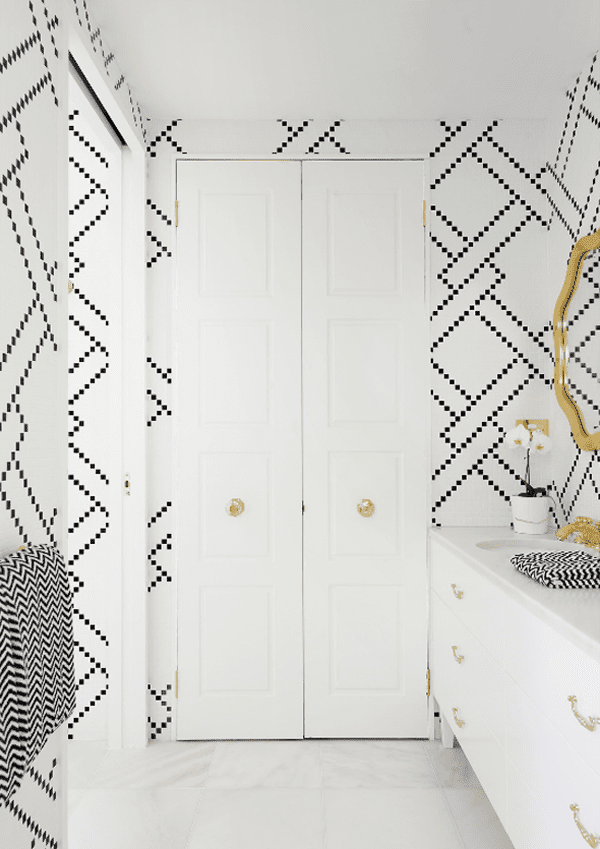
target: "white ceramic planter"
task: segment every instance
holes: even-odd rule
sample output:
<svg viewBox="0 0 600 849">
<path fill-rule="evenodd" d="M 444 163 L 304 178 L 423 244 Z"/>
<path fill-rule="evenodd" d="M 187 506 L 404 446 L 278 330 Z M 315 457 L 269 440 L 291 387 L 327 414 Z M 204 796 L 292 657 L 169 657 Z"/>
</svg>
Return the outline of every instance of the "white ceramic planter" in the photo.
<svg viewBox="0 0 600 849">
<path fill-rule="evenodd" d="M 515 495 L 511 497 L 511 504 L 513 515 L 513 524 L 515 533 L 530 534 L 545 534 L 548 529 L 550 506 L 552 502 L 551 498 L 547 496 L 537 497 L 526 497 Z"/>
</svg>

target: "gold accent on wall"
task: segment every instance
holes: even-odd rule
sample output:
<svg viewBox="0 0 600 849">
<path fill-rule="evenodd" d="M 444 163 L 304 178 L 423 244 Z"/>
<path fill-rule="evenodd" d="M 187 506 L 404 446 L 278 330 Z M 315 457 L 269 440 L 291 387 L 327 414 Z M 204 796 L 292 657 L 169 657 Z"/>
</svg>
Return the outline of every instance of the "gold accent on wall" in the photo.
<svg viewBox="0 0 600 849">
<path fill-rule="evenodd" d="M 570 393 L 568 383 L 568 356 L 567 315 L 570 304 L 579 284 L 583 267 L 583 262 L 587 253 L 600 247 L 600 228 L 595 233 L 578 240 L 572 251 L 564 283 L 555 306 L 553 321 L 553 331 L 555 347 L 555 360 L 554 383 L 556 397 L 561 408 L 567 417 L 575 441 L 582 450 L 591 451 L 600 449 L 600 430 L 593 435 L 587 430 L 583 415 Z M 599 399 L 595 398 L 591 400 L 597 403 Z"/>
<path fill-rule="evenodd" d="M 577 517 L 573 522 L 565 525 L 556 532 L 555 536 L 564 542 L 571 534 L 577 533 L 574 542 L 580 544 L 597 551 L 600 551 L 600 523 L 588 517 Z"/>
<path fill-rule="evenodd" d="M 374 503 L 369 499 L 363 499 L 357 506 L 358 512 L 364 517 L 369 517 L 373 515 L 375 508 Z"/>
<path fill-rule="evenodd" d="M 427 670 L 426 676 L 427 680 L 427 696 L 429 699 L 430 695 L 430 671 L 428 668 Z"/>
<path fill-rule="evenodd" d="M 175 201 L 175 226 L 178 227 L 179 219 L 179 201 Z"/>
<path fill-rule="evenodd" d="M 572 712 L 579 723 L 588 730 L 593 732 L 600 722 L 600 718 L 590 716 L 587 720 L 577 712 L 576 708 L 577 704 L 577 697 L 574 695 L 570 695 L 567 700 L 571 702 Z"/>
<path fill-rule="evenodd" d="M 579 808 L 578 804 L 573 804 L 569 807 L 573 812 L 575 822 L 583 837 L 591 847 L 596 847 L 600 846 L 600 838 L 588 832 L 578 818 Z"/>
<path fill-rule="evenodd" d="M 228 503 L 227 507 L 227 511 L 230 516 L 235 517 L 239 516 L 245 509 L 245 505 L 242 499 L 238 498 L 232 498 Z"/>
<path fill-rule="evenodd" d="M 455 584 L 451 584 L 454 594 L 457 599 L 461 599 L 463 596 L 463 591 L 459 590 L 457 590 L 457 585 Z"/>
</svg>

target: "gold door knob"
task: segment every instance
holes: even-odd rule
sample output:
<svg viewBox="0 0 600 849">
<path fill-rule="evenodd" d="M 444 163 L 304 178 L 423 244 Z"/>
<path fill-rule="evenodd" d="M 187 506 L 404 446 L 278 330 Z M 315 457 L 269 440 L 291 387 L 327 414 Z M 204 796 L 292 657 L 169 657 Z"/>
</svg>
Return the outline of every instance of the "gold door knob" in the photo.
<svg viewBox="0 0 600 849">
<path fill-rule="evenodd" d="M 243 500 L 238 498 L 234 498 L 229 501 L 227 507 L 227 511 L 230 516 L 235 517 L 239 515 L 244 512 L 245 506 Z"/>
<path fill-rule="evenodd" d="M 460 655 L 457 655 L 457 646 L 452 646 L 452 650 L 454 655 L 454 659 L 460 664 L 464 660 L 464 656 Z"/>
<path fill-rule="evenodd" d="M 363 499 L 357 506 L 358 512 L 364 517 L 369 517 L 373 515 L 375 508 L 374 503 L 369 499 Z"/>
<path fill-rule="evenodd" d="M 465 721 L 458 718 L 457 715 L 458 708 L 453 708 L 454 719 L 457 726 L 462 727 L 465 723 Z"/>
<path fill-rule="evenodd" d="M 573 804 L 569 806 L 573 813 L 575 822 L 582 836 L 591 847 L 596 847 L 600 846 L 600 838 L 587 831 L 587 830 L 580 821 L 578 815 L 580 809 L 577 804 Z"/>
<path fill-rule="evenodd" d="M 463 591 L 459 590 L 457 590 L 457 585 L 455 584 L 451 584 L 451 586 L 455 595 L 457 599 L 461 599 L 463 595 Z"/>
</svg>

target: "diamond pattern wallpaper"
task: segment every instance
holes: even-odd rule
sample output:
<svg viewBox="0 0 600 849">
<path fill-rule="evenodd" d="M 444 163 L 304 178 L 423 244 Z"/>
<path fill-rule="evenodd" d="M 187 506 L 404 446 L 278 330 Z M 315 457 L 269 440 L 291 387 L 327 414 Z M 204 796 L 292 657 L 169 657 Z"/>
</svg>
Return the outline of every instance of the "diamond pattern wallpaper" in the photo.
<svg viewBox="0 0 600 849">
<path fill-rule="evenodd" d="M 86 14 L 85 0 L 74 0 L 73 5 L 55 0 L 13 0 L 0 28 L 0 141 L 0 260 L 3 276 L 0 334 L 1 339 L 0 380 L 2 412 L 0 423 L 0 551 L 11 551 L 24 542 L 63 544 L 61 506 L 64 423 L 57 401 L 67 391 L 57 373 L 63 366 L 66 284 L 66 246 L 57 211 L 64 194 L 67 166 L 62 133 L 67 121 L 66 65 L 67 59 L 65 18 L 74 15 L 80 22 L 82 40 L 94 57 L 100 51 L 103 70 L 109 78 L 118 70 L 98 30 L 92 27 Z M 10 803 L 0 810 L 1 843 L 15 849 L 56 848 L 63 843 L 61 798 L 62 738 L 61 730 L 51 737 Z M 119 71 L 113 86 L 140 138 L 144 132 L 139 109 Z M 83 610 L 78 618 L 90 641 L 82 646 L 82 655 L 94 656 L 96 635 Z"/>
<path fill-rule="evenodd" d="M 510 520 L 509 497 L 521 489 L 518 477 L 525 472 L 503 444 L 504 433 L 520 418 L 547 418 L 550 379 L 547 300 L 543 297 L 547 216 L 543 181 L 545 170 L 535 149 L 529 150 L 505 122 L 482 123 L 466 121 L 454 126 L 441 122 L 442 137 L 431 153 L 431 342 L 433 495 L 432 522 L 435 526 L 470 524 L 507 525 Z M 551 483 L 550 467 L 539 462 L 533 471 L 538 485 Z"/>
<path fill-rule="evenodd" d="M 548 282 L 552 293 L 551 310 L 563 284 L 570 252 L 578 239 L 600 228 L 600 61 L 597 53 L 567 93 L 549 137 L 550 154 L 546 168 L 546 186 L 549 206 L 548 239 Z M 600 249 L 587 255 L 578 290 L 570 308 L 568 334 L 570 354 L 568 376 L 571 393 L 582 411 L 588 430 L 596 433 L 600 428 Z M 553 399 L 554 414 L 552 421 L 555 443 L 553 467 L 556 498 L 558 502 L 560 525 L 581 515 L 598 519 L 598 505 L 600 501 L 600 455 L 596 452 L 585 452 L 578 448 L 570 433 L 567 420 Z"/>
<path fill-rule="evenodd" d="M 2 269 L 2 304 L 0 322 L 0 551 L 12 551 L 25 542 L 62 544 L 58 512 L 61 499 L 60 473 L 62 464 L 57 408 L 60 312 L 58 291 L 61 250 L 55 210 L 61 173 L 57 166 L 59 151 L 60 62 L 61 34 L 55 0 L 21 0 L 11 5 L 10 19 L 0 26 L 0 265 Z M 60 778 L 61 740 L 55 733 L 35 760 L 18 792 L 0 811 L 1 842 L 13 849 L 29 849 L 36 846 L 57 847 L 62 833 L 57 795 L 62 792 Z"/>
</svg>

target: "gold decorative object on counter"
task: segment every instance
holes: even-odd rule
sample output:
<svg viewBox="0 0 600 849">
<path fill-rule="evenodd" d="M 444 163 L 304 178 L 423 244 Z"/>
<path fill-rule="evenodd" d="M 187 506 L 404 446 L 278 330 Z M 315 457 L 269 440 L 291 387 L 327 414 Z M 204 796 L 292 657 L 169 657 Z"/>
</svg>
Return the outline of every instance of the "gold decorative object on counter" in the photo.
<svg viewBox="0 0 600 849">
<path fill-rule="evenodd" d="M 358 512 L 364 517 L 369 517 L 373 515 L 375 508 L 374 503 L 369 499 L 362 499 L 357 506 Z"/>
<path fill-rule="evenodd" d="M 553 321 L 553 332 L 555 347 L 555 362 L 554 383 L 557 400 L 568 419 L 574 439 L 582 450 L 591 451 L 600 449 L 600 430 L 593 435 L 587 430 L 583 415 L 570 393 L 568 383 L 568 356 L 567 314 L 572 299 L 578 287 L 585 257 L 589 251 L 600 247 L 600 229 L 593 234 L 579 239 L 573 248 L 569 262 L 564 284 L 555 306 Z M 591 400 L 598 403 L 598 397 Z"/>
<path fill-rule="evenodd" d="M 600 523 L 588 517 L 577 517 L 573 522 L 568 524 L 557 530 L 555 536 L 564 542 L 571 534 L 576 533 L 575 543 L 582 544 L 596 551 L 600 551 Z"/>
<path fill-rule="evenodd" d="M 571 804 L 570 809 L 574 812 L 573 814 L 575 822 L 583 837 L 591 847 L 596 847 L 600 846 L 600 837 L 597 837 L 589 832 L 585 828 L 578 818 L 579 808 L 578 804 Z"/>
<path fill-rule="evenodd" d="M 600 718 L 590 716 L 587 720 L 577 712 L 576 708 L 577 704 L 577 697 L 574 695 L 570 695 L 567 700 L 571 702 L 572 711 L 579 723 L 589 731 L 594 731 L 596 727 L 600 724 Z"/>
<path fill-rule="evenodd" d="M 227 507 L 227 511 L 230 516 L 235 517 L 241 514 L 245 510 L 245 506 L 243 500 L 238 498 L 234 498 L 229 501 Z"/>
</svg>

